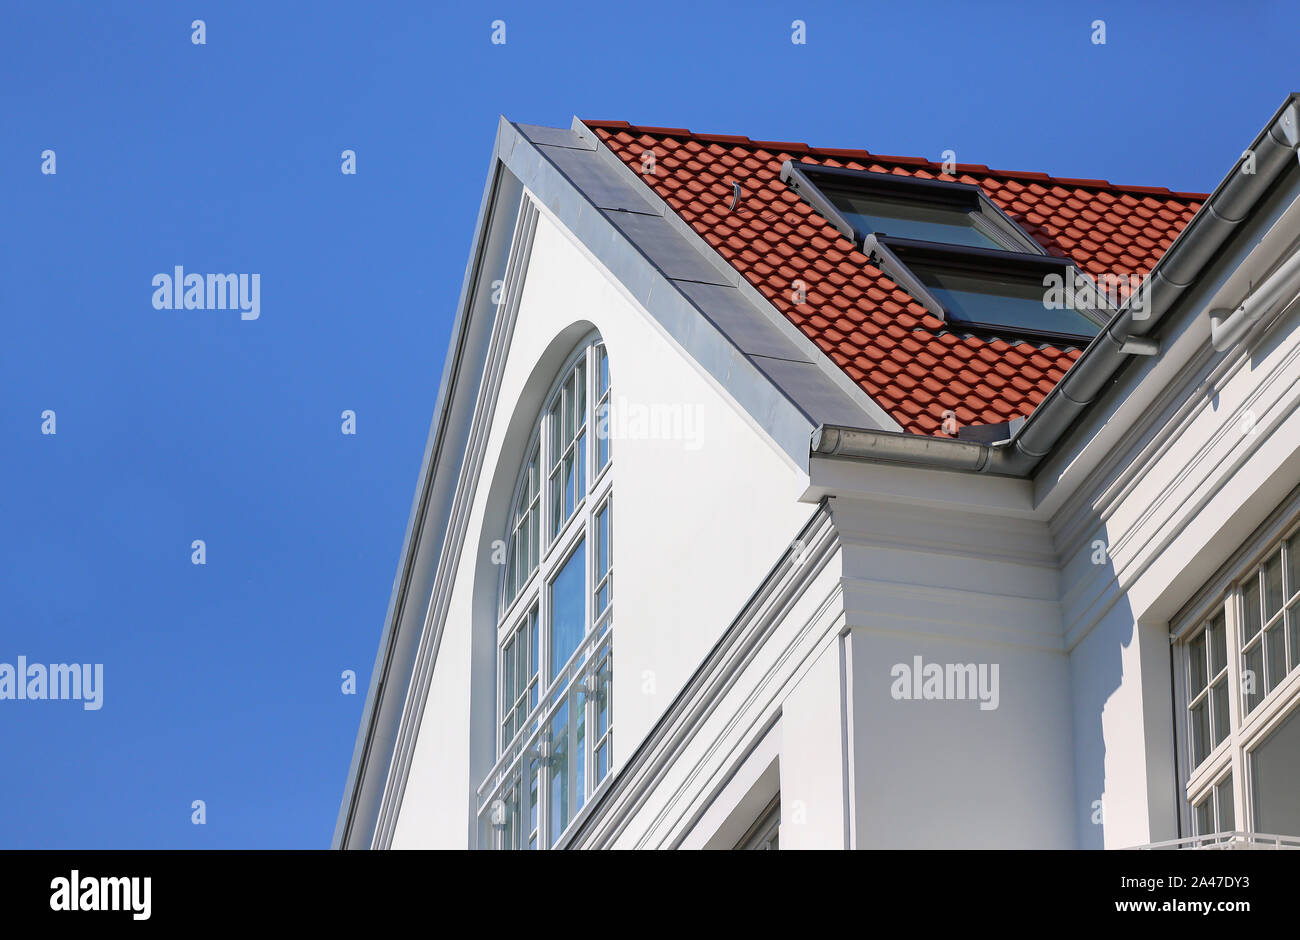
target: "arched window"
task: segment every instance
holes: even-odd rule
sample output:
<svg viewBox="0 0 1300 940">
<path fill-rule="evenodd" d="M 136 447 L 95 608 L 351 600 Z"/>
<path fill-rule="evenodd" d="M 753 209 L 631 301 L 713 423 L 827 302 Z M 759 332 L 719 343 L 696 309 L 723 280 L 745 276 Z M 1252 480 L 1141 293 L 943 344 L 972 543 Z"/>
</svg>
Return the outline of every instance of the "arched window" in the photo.
<svg viewBox="0 0 1300 940">
<path fill-rule="evenodd" d="M 608 360 L 603 343 L 592 337 L 569 360 L 536 423 L 516 487 L 505 535 L 507 551 L 498 620 L 496 764 L 478 792 L 485 844 L 497 848 L 543 848 L 553 846 L 609 772 L 612 740 L 611 657 L 612 630 L 611 473 L 607 420 L 610 391 Z"/>
</svg>

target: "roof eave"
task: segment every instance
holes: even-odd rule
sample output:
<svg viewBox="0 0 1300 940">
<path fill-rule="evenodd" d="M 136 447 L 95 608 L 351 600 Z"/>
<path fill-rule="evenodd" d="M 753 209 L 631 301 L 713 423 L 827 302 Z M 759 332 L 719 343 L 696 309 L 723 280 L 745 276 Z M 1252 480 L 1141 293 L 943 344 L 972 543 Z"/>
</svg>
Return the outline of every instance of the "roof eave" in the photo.
<svg viewBox="0 0 1300 940">
<path fill-rule="evenodd" d="M 864 429 L 822 426 L 811 435 L 811 454 L 929 468 L 1029 478 L 1065 434 L 1133 355 L 1152 355 L 1150 336 L 1178 299 L 1208 265 L 1294 158 L 1300 145 L 1300 94 L 1291 94 L 1153 268 L 1137 292 L 1130 297 L 1024 423 L 1007 440 L 991 444 Z"/>
</svg>

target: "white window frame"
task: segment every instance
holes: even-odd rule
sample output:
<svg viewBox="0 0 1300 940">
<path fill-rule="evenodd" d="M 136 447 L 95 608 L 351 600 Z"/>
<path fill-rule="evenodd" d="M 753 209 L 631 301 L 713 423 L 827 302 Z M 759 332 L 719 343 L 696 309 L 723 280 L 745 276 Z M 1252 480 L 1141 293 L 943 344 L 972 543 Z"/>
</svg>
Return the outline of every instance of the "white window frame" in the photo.
<svg viewBox="0 0 1300 940">
<path fill-rule="evenodd" d="M 1300 533 L 1300 516 L 1296 515 L 1297 500 L 1291 499 L 1280 516 L 1282 521 L 1267 522 L 1228 565 L 1228 580 L 1193 605 L 1192 613 L 1177 620 L 1170 636 L 1175 642 L 1175 689 L 1178 768 L 1182 796 L 1180 814 L 1183 832 L 1188 835 L 1210 835 L 1196 831 L 1195 809 L 1206 799 L 1218 799 L 1214 789 L 1231 777 L 1232 810 L 1235 832 L 1300 837 L 1300 833 L 1257 833 L 1253 751 L 1300 708 L 1300 650 L 1292 650 L 1288 617 L 1300 618 L 1300 583 L 1291 584 L 1290 568 L 1300 573 L 1300 560 L 1290 563 L 1288 542 Z M 1261 633 L 1271 624 L 1279 623 L 1289 670 L 1271 691 L 1265 691 L 1264 676 L 1259 678 L 1260 701 L 1247 713 L 1242 680 L 1245 653 L 1242 634 L 1245 627 L 1245 589 L 1252 578 L 1260 580 L 1263 568 L 1281 548 L 1283 595 L 1276 618 L 1261 619 Z M 1230 731 L 1218 745 L 1214 745 L 1200 763 L 1193 765 L 1194 746 L 1191 710 L 1191 643 L 1218 616 L 1225 625 L 1226 661 Z M 1263 600 L 1264 585 L 1258 581 Z"/>
<path fill-rule="evenodd" d="M 527 847 L 533 835 L 538 849 L 557 845 L 613 776 L 612 644 L 613 526 L 612 478 L 613 448 L 609 447 L 605 466 L 598 467 L 597 434 L 608 432 L 607 422 L 597 421 L 598 409 L 609 402 L 610 389 L 600 390 L 600 365 L 607 352 L 598 334 L 589 334 L 569 356 L 545 398 L 523 457 L 507 523 L 507 559 L 501 570 L 498 598 L 494 730 L 496 762 L 478 790 L 480 845 L 488 848 Z M 582 438 L 580 475 L 585 487 L 575 496 L 573 511 L 555 530 L 551 501 L 551 469 L 556 461 L 552 424 L 563 417 L 551 414 L 576 374 L 584 376 L 583 413 L 578 417 L 573 439 L 560 442 L 561 457 Z M 502 669 L 505 648 L 527 624 L 532 611 L 537 611 L 537 705 L 528 710 L 521 726 L 507 742 L 502 725 L 510 706 L 504 700 Z M 568 820 L 563 832 L 551 831 L 550 785 L 555 772 L 549 763 L 550 727 L 561 706 L 582 696 L 583 752 L 568 779 Z M 552 671 L 552 584 L 578 550 L 582 551 L 584 635 L 563 667 Z M 515 595 L 509 582 L 515 548 L 514 531 L 530 463 L 536 453 L 540 505 L 537 567 L 530 571 Z M 609 566 L 605 572 L 597 571 L 597 521 L 601 512 L 607 512 Z M 538 761 L 537 828 L 531 827 L 531 764 Z M 596 752 L 602 744 L 607 748 L 604 777 L 596 779 Z M 603 612 L 595 609 L 599 584 L 608 584 L 609 597 Z M 607 720 L 604 734 L 596 735 L 601 696 Z M 578 728 L 578 719 L 570 718 L 568 733 Z"/>
</svg>

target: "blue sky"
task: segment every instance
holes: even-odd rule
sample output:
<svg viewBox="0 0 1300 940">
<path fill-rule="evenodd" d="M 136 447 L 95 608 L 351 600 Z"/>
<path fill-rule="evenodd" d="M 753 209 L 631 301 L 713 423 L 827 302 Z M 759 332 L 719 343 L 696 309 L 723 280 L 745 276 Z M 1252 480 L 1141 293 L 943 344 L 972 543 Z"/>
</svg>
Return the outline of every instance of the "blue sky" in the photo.
<svg viewBox="0 0 1300 940">
<path fill-rule="evenodd" d="M 0 173 L 3 177 L 0 379 L 0 662 L 103 663 L 103 708 L 89 712 L 74 702 L 0 701 L 0 847 L 324 847 L 329 845 L 400 550 L 499 113 L 522 122 L 567 125 L 572 115 L 933 158 L 952 148 L 959 161 L 1195 191 L 1211 189 L 1299 80 L 1293 62 L 1299 15 L 1292 4 L 1079 4 L 916 3 L 397 4 L 236 2 L 11 4 L 0 40 Z M 236 311 L 153 309 L 151 279 L 173 269 L 260 274 L 261 317 L 244 322 Z M 339 172 L 343 149 L 357 152 L 357 175 Z M 790 43 L 792 19 L 806 21 L 807 45 Z M 357 671 L 357 695 L 342 695 L 340 673 Z M 206 45 L 191 44 L 192 19 L 206 20 Z M 206 541 L 207 564 L 191 564 L 192 540 Z M 492 20 L 506 21 L 506 44 L 490 43 Z M 192 801 L 206 801 L 207 824 L 191 824 Z M 1093 20 L 1106 20 L 1106 45 L 1091 43 Z M 55 150 L 57 174 L 39 172 L 45 149 Z M 356 412 L 357 434 L 341 433 L 343 410 Z M 41 434 L 43 411 L 56 412 L 56 435 Z"/>
</svg>

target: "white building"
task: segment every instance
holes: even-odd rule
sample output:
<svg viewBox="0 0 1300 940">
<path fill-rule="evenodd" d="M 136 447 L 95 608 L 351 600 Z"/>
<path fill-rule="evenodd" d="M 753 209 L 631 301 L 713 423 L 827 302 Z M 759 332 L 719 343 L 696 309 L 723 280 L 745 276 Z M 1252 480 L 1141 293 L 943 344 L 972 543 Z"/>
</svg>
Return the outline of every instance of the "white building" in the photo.
<svg viewBox="0 0 1300 940">
<path fill-rule="evenodd" d="M 415 501 L 335 838 L 337 847 L 992 847 L 1111 848 L 1178 840 L 1260 842 L 1259 833 L 1300 837 L 1300 318 L 1300 96 L 1290 97 L 1210 196 L 600 122 L 555 129 L 501 122 Z"/>
</svg>

